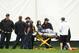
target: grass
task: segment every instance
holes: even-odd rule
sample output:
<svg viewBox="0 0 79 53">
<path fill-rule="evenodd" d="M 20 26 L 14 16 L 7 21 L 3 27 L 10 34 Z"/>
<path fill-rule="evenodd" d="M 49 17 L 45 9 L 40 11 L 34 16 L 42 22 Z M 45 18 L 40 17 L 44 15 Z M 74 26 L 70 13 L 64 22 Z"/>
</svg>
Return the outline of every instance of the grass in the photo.
<svg viewBox="0 0 79 53">
<path fill-rule="evenodd" d="M 20 48 L 13 49 L 9 48 L 11 49 L 0 49 L 0 53 L 79 53 L 79 48 L 76 50 L 71 51 L 67 50 L 62 50 L 62 51 L 58 48 L 60 47 L 56 48 L 52 48 L 48 49 L 44 48 L 40 48 L 30 49 L 18 49 Z"/>
<path fill-rule="evenodd" d="M 21 49 L 18 47 L 15 49 L 11 49 L 11 46 L 9 49 L 5 49 L 4 47 L 4 49 L 0 49 L 0 53 L 79 53 L 79 44 L 78 42 L 73 43 L 75 42 L 71 42 L 71 45 L 74 47 L 78 48 L 77 50 L 73 50 L 71 51 L 67 50 L 63 50 L 61 51 L 59 47 L 59 43 L 57 42 L 54 43 L 53 41 L 53 48 L 47 49 L 43 47 L 38 47 L 37 49 L 37 47 L 33 49 Z M 36 44 L 36 43 L 35 42 L 35 44 Z"/>
</svg>

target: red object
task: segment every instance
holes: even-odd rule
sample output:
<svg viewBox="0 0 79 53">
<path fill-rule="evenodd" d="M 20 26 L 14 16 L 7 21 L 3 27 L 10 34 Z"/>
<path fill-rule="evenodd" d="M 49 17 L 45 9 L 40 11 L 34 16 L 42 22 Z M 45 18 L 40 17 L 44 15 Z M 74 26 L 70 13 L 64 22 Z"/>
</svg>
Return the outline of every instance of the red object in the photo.
<svg viewBox="0 0 79 53">
<path fill-rule="evenodd" d="M 72 51 L 73 50 L 77 50 L 79 48 L 73 48 L 68 50 Z"/>
</svg>

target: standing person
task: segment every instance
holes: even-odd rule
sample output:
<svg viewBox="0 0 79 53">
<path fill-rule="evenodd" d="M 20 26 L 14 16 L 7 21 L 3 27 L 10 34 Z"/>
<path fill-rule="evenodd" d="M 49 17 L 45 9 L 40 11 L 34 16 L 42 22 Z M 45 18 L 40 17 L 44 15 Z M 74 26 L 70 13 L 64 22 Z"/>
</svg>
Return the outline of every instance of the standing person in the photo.
<svg viewBox="0 0 79 53">
<path fill-rule="evenodd" d="M 15 32 L 17 36 L 16 39 L 15 43 L 13 47 L 13 49 L 15 49 L 17 45 L 18 44 L 20 39 L 21 39 L 21 44 L 20 48 L 23 48 L 23 42 L 25 34 L 26 23 L 23 21 L 22 20 L 22 16 L 19 16 L 19 20 L 15 23 Z"/>
<path fill-rule="evenodd" d="M 1 42 L 1 21 L 0 23 L 0 44 Z"/>
<path fill-rule="evenodd" d="M 42 26 L 43 29 L 49 29 L 53 30 L 52 24 L 48 22 L 50 20 L 47 18 L 46 17 Z M 51 40 L 52 39 L 49 39 L 48 44 L 50 44 Z M 49 48 L 49 46 L 45 45 L 46 48 Z M 47 36 L 46 40 L 48 38 Z"/>
<path fill-rule="evenodd" d="M 24 41 L 25 41 L 24 49 L 32 49 L 33 47 L 33 35 L 32 37 L 33 31 L 33 24 L 29 16 L 28 18 L 27 16 L 26 21 L 26 36 Z"/>
<path fill-rule="evenodd" d="M 73 50 L 72 49 L 70 45 L 69 40 L 68 31 L 70 28 L 67 22 L 66 22 L 64 17 L 62 17 L 61 20 L 62 21 L 60 25 L 60 47 L 62 51 L 63 47 L 63 43 L 67 44 L 69 50 Z"/>
<path fill-rule="evenodd" d="M 9 43 L 10 45 L 9 41 L 10 43 L 11 34 L 14 28 L 14 24 L 12 20 L 9 19 L 10 15 L 11 14 L 6 14 L 6 18 L 1 21 L 1 32 L 2 30 L 1 37 L 1 43 L 0 48 L 3 48 L 5 46 L 8 50 L 9 47 Z M 5 39 L 6 37 L 6 41 L 5 43 Z"/>
<path fill-rule="evenodd" d="M 1 21 L 0 23 L 0 35 L 1 33 Z"/>
<path fill-rule="evenodd" d="M 68 40 L 70 43 L 71 36 L 71 32 L 69 28 L 68 33 Z M 64 49 L 68 49 L 68 47 L 66 43 L 67 42 L 63 42 L 63 49 L 66 48 Z"/>
</svg>

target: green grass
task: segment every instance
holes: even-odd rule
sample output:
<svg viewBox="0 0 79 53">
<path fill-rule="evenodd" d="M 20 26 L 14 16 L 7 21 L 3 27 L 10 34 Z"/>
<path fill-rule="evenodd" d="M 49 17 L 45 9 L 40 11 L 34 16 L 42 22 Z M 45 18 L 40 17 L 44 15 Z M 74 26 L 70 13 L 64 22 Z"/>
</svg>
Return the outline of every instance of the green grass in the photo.
<svg viewBox="0 0 79 53">
<path fill-rule="evenodd" d="M 60 48 L 53 48 L 49 49 L 41 48 L 30 49 L 32 50 L 28 49 L 18 49 L 20 48 L 13 49 L 9 48 L 11 49 L 0 49 L 0 53 L 79 53 L 79 48 L 76 50 L 71 51 L 67 50 L 62 50 L 61 52 Z"/>
<path fill-rule="evenodd" d="M 40 47 L 36 48 L 29 50 L 31 49 L 19 49 L 19 45 L 16 49 L 11 49 L 12 45 L 9 49 L 7 49 L 3 48 L 5 49 L 0 49 L 0 53 L 79 53 L 79 48 L 79 42 L 71 42 L 71 46 L 74 47 L 78 48 L 77 50 L 70 51 L 68 50 L 63 50 L 61 51 L 59 47 L 59 42 L 55 42 L 51 43 L 54 44 L 52 46 L 54 47 L 50 49 L 43 48 L 45 47 Z M 37 42 L 33 43 L 36 45 L 37 44 L 38 46 Z"/>
</svg>

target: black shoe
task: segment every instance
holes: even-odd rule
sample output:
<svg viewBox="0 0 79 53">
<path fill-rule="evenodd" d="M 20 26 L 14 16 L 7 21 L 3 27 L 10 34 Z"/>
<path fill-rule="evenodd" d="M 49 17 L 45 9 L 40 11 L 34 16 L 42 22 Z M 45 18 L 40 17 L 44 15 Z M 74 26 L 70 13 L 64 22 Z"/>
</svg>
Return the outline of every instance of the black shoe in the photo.
<svg viewBox="0 0 79 53">
<path fill-rule="evenodd" d="M 16 49 L 16 47 L 12 47 L 12 49 Z"/>
<path fill-rule="evenodd" d="M 9 47 L 4 47 L 7 49 L 9 49 Z"/>
<path fill-rule="evenodd" d="M 0 49 L 3 49 L 5 47 L 1 46 L 0 45 Z"/>
<path fill-rule="evenodd" d="M 0 49 L 3 49 L 3 47 L 0 47 Z"/>
</svg>

